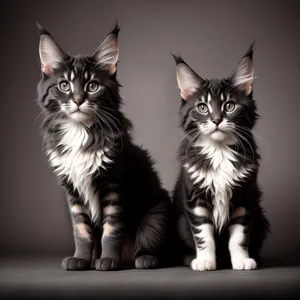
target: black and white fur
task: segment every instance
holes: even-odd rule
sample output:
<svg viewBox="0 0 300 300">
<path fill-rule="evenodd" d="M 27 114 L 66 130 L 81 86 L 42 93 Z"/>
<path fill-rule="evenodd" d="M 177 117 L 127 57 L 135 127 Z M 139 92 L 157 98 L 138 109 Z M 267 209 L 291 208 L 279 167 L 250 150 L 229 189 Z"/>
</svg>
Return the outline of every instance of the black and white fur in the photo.
<svg viewBox="0 0 300 300">
<path fill-rule="evenodd" d="M 260 158 L 255 140 L 251 131 L 255 124 L 257 117 L 255 101 L 252 97 L 253 75 L 253 44 L 229 77 L 222 79 L 205 80 L 200 77 L 179 57 L 174 57 L 177 64 L 177 81 L 181 93 L 182 103 L 180 111 L 181 125 L 184 135 L 179 151 L 179 158 L 181 169 L 173 194 L 174 204 L 179 215 L 178 224 L 178 230 L 182 244 L 185 257 L 194 257 L 191 261 L 186 258 L 185 263 L 190 264 L 192 269 L 198 271 L 213 270 L 219 267 L 228 267 L 231 258 L 231 265 L 233 269 L 255 269 L 260 261 L 260 249 L 269 229 L 269 225 L 260 204 L 262 194 L 257 183 L 257 176 Z"/>
<path fill-rule="evenodd" d="M 66 195 L 73 225 L 75 248 L 74 255 L 63 260 L 63 268 L 70 270 L 81 270 L 93 267 L 92 261 L 97 270 L 116 270 L 126 263 L 135 262 L 136 268 L 155 268 L 165 263 L 169 225 L 170 203 L 168 193 L 161 186 L 160 180 L 147 151 L 133 144 L 130 133 L 132 127 L 131 123 L 120 110 L 122 101 L 119 95 L 119 85 L 116 77 L 117 63 L 119 55 L 118 36 L 119 30 L 118 26 L 108 35 L 92 56 L 71 56 L 64 52 L 45 29 L 39 26 L 41 35 L 39 51 L 42 68 L 42 78 L 38 86 L 39 97 L 38 102 L 45 116 L 42 126 L 45 151 Z"/>
</svg>

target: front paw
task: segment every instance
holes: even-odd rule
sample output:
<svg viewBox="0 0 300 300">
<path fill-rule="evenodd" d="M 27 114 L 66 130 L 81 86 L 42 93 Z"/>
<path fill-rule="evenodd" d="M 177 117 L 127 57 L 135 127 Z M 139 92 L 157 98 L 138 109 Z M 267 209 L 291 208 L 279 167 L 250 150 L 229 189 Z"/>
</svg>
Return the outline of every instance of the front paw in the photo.
<svg viewBox="0 0 300 300">
<path fill-rule="evenodd" d="M 252 270 L 257 268 L 257 264 L 255 260 L 251 258 L 238 258 L 236 259 L 232 259 L 232 268 L 235 270 Z"/>
<path fill-rule="evenodd" d="M 95 269 L 99 271 L 112 271 L 120 269 L 120 264 L 121 266 L 120 260 L 115 259 L 111 258 L 99 258 L 101 259 L 97 259 L 95 263 Z"/>
<path fill-rule="evenodd" d="M 214 257 L 200 257 L 192 260 L 191 264 L 191 268 L 195 271 L 205 271 L 216 270 L 216 261 Z"/>
<path fill-rule="evenodd" d="M 136 269 L 154 269 L 159 267 L 160 263 L 158 258 L 154 256 L 148 255 L 143 255 L 138 257 L 137 257 L 135 261 L 135 265 Z"/>
<path fill-rule="evenodd" d="M 90 269 L 90 262 L 84 259 L 70 256 L 72 257 L 66 257 L 62 262 L 62 266 L 65 270 L 72 271 L 86 270 Z"/>
</svg>

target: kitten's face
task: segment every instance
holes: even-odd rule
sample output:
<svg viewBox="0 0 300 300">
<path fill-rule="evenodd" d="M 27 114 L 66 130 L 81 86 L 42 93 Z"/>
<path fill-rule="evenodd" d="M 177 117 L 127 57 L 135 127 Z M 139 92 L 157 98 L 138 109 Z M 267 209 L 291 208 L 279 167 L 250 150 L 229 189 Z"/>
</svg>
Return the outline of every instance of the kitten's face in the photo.
<svg viewBox="0 0 300 300">
<path fill-rule="evenodd" d="M 107 37 L 95 53 L 91 56 L 80 56 L 74 57 L 67 55 L 44 29 L 41 29 L 40 50 L 40 57 L 42 65 L 43 78 L 39 84 L 39 94 L 40 104 L 44 110 L 75 122 L 80 122 L 91 125 L 98 119 L 109 113 L 109 110 L 115 110 L 119 108 L 119 101 L 118 97 L 114 97 L 114 91 L 118 89 L 118 84 L 115 78 L 116 66 L 118 56 L 117 29 Z"/>
<path fill-rule="evenodd" d="M 201 139 L 206 138 L 218 143 L 235 144 L 240 136 L 247 135 L 247 131 L 253 127 L 257 116 L 256 111 L 255 103 L 252 97 L 252 83 L 253 79 L 252 58 L 252 47 L 251 54 L 249 50 L 246 57 L 244 56 L 239 65 L 229 78 L 220 80 L 216 79 L 210 80 L 204 80 L 200 77 L 179 57 L 175 58 L 178 64 L 177 69 L 177 77 L 178 85 L 181 91 L 182 102 L 181 113 L 181 125 L 185 132 L 190 135 Z"/>
</svg>

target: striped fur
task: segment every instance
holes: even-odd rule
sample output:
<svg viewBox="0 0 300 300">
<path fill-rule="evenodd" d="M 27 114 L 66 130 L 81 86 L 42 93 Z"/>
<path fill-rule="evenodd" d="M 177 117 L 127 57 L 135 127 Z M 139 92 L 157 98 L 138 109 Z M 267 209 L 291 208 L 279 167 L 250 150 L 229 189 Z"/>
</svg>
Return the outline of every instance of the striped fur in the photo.
<svg viewBox="0 0 300 300">
<path fill-rule="evenodd" d="M 118 25 L 106 38 L 92 56 L 70 56 L 61 49 L 48 32 L 41 28 L 40 54 L 42 66 L 42 79 L 38 86 L 39 94 L 39 104 L 45 114 L 42 129 L 45 151 L 68 201 L 73 227 L 75 250 L 74 255 L 63 259 L 63 268 L 70 270 L 80 270 L 92 268 L 103 271 L 122 268 L 122 253 L 127 253 L 127 259 L 138 268 L 154 268 L 164 263 L 169 245 L 168 235 L 171 207 L 167 191 L 162 188 L 158 174 L 154 169 L 152 160 L 147 151 L 134 144 L 131 137 L 132 124 L 121 111 L 122 100 L 119 94 L 119 86 L 116 76 L 117 62 L 119 51 L 117 38 L 119 30 Z M 133 248 L 124 250 L 129 244 Z"/>
<path fill-rule="evenodd" d="M 173 197 L 178 216 L 178 231 L 182 245 L 182 256 L 193 255 L 193 260 L 182 259 L 189 263 L 192 269 L 198 271 L 213 270 L 219 267 L 227 266 L 230 260 L 233 269 L 254 269 L 260 261 L 260 249 L 269 229 L 269 225 L 260 203 L 262 194 L 257 183 L 257 174 L 259 167 L 259 158 L 258 149 L 251 130 L 254 126 L 257 118 L 256 105 L 252 97 L 253 66 L 252 59 L 252 46 L 229 78 L 206 80 L 197 75 L 180 57 L 176 57 L 178 86 L 181 91 L 182 103 L 180 111 L 181 121 L 181 127 L 184 133 L 184 137 L 179 148 L 179 160 L 182 167 L 173 192 Z"/>
</svg>

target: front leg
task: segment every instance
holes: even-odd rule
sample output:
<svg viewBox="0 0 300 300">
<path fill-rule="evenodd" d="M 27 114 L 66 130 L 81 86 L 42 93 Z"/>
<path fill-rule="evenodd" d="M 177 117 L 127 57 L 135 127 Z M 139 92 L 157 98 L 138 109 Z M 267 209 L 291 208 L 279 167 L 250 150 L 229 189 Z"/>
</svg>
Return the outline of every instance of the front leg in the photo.
<svg viewBox="0 0 300 300">
<path fill-rule="evenodd" d="M 213 221 L 210 213 L 206 206 L 204 201 L 200 201 L 196 207 L 187 209 L 187 216 L 189 220 L 192 234 L 194 239 L 196 251 L 196 258 L 192 260 L 191 264 L 191 268 L 196 271 L 215 270 L 216 268 L 216 261 L 215 246 Z"/>
<path fill-rule="evenodd" d="M 103 220 L 103 232 L 101 240 L 101 246 L 102 250 L 100 259 L 96 261 L 95 267 L 97 270 L 104 271 L 115 270 L 120 269 L 121 263 L 121 251 L 124 240 L 124 225 L 122 221 L 122 212 L 120 200 L 120 193 L 119 189 L 117 185 L 108 185 L 104 190 L 106 191 L 101 201 L 102 212 Z"/>
<path fill-rule="evenodd" d="M 257 265 L 255 260 L 249 257 L 248 247 L 249 239 L 249 230 L 250 228 L 249 219 L 246 214 L 246 209 L 243 207 L 238 207 L 231 216 L 229 227 L 229 250 L 231 258 L 232 268 L 238 270 L 247 270 L 256 269 Z"/>
<path fill-rule="evenodd" d="M 62 267 L 66 270 L 85 270 L 90 269 L 91 260 L 93 245 L 93 232 L 90 219 L 86 209 L 76 197 L 68 196 L 67 198 L 70 210 L 73 227 L 74 240 L 75 244 L 75 252 L 73 256 L 67 257 L 62 261 Z"/>
</svg>

